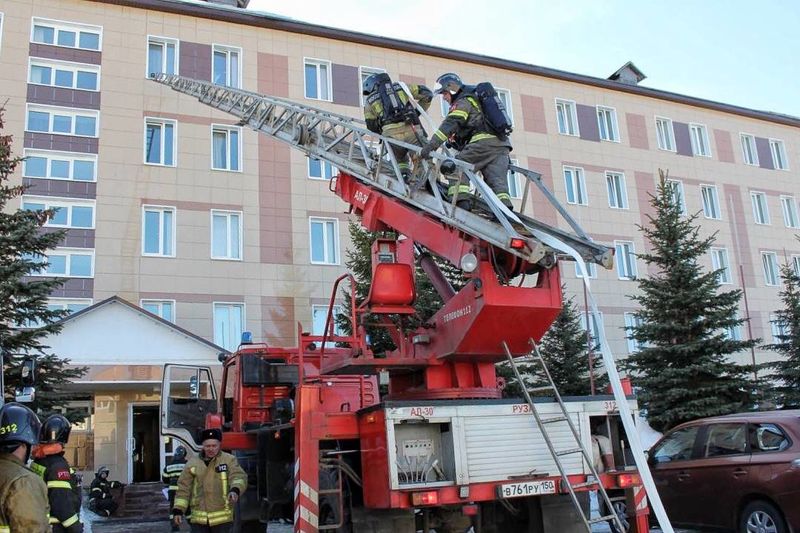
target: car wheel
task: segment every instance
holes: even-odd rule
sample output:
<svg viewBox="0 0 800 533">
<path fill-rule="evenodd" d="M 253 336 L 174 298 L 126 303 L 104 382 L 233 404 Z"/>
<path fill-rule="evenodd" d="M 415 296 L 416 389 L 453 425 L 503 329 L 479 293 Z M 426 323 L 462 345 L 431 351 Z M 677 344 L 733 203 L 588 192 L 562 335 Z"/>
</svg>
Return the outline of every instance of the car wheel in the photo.
<svg viewBox="0 0 800 533">
<path fill-rule="evenodd" d="M 623 499 L 612 499 L 611 503 L 614 511 L 616 514 L 624 530 L 620 531 L 616 521 L 610 520 L 607 523 L 612 533 L 625 533 L 631 529 L 630 520 L 627 514 L 627 502 Z M 601 496 L 600 501 L 601 514 L 604 516 L 611 514 Z"/>
<path fill-rule="evenodd" d="M 739 529 L 739 533 L 787 533 L 787 528 L 783 518 L 779 510 L 773 505 L 764 501 L 754 501 L 747 505 L 741 515 Z"/>
</svg>

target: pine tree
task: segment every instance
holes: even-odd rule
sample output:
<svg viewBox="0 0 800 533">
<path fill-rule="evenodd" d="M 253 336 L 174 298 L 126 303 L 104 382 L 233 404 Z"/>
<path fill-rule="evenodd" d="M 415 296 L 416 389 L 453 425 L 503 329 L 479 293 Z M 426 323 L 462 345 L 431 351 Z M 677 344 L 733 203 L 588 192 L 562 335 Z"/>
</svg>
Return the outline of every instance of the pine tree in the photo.
<svg viewBox="0 0 800 533">
<path fill-rule="evenodd" d="M 642 306 L 637 313 L 641 325 L 631 328 L 632 337 L 644 348 L 627 358 L 626 364 L 639 391 L 638 398 L 652 427 L 658 430 L 664 430 L 686 421 L 702 417 L 732 413 L 749 407 L 752 383 L 745 378 L 746 369 L 730 360 L 730 355 L 756 345 L 756 340 L 735 340 L 727 333 L 734 328 L 740 328 L 744 321 L 737 314 L 741 290 L 720 290 L 719 271 L 705 272 L 700 264 L 715 240 L 715 235 L 703 238 L 699 235 L 698 214 L 684 215 L 672 184 L 667 180 L 664 172 L 660 170 L 660 182 L 655 195 L 650 195 L 655 214 L 648 216 L 648 226 L 638 226 L 648 241 L 651 251 L 637 255 L 648 265 L 649 277 L 638 279 L 639 294 L 631 298 Z"/>
<path fill-rule="evenodd" d="M 15 389 L 20 387 L 20 367 L 26 353 L 37 358 L 36 384 L 37 398 L 32 407 L 47 415 L 56 407 L 65 404 L 55 389 L 86 372 L 84 368 L 67 368 L 67 361 L 45 352 L 48 347 L 40 344 L 45 336 L 58 333 L 62 327 L 57 322 L 66 312 L 48 308 L 48 296 L 64 282 L 56 278 L 28 278 L 29 274 L 46 266 L 39 258 L 46 256 L 47 251 L 57 246 L 65 236 L 64 231 L 46 232 L 41 229 L 55 211 L 44 211 L 13 209 L 10 204 L 25 192 L 24 186 L 10 184 L 10 177 L 23 159 L 12 155 L 12 136 L 0 133 L 0 347 L 4 355 L 5 395 L 13 395 Z M 3 118 L 4 108 L 0 107 L 0 132 L 4 128 Z"/>
<path fill-rule="evenodd" d="M 781 268 L 781 275 L 783 286 L 780 296 L 783 308 L 776 312 L 775 323 L 779 333 L 776 337 L 778 342 L 762 346 L 776 352 L 781 356 L 779 360 L 762 365 L 763 368 L 775 371 L 773 377 L 777 383 L 770 392 L 775 403 L 783 408 L 790 409 L 800 408 L 800 277 L 792 266 L 785 263 Z"/>
</svg>

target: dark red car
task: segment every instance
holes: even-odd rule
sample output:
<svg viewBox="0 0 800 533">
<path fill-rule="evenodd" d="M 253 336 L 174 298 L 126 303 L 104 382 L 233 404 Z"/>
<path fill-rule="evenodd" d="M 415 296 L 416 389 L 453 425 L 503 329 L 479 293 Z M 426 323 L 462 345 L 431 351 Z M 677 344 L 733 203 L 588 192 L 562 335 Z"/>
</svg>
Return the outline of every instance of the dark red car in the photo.
<svg viewBox="0 0 800 533">
<path fill-rule="evenodd" d="M 734 531 L 738 533 L 800 533 L 800 410 L 746 413 L 701 419 L 677 426 L 658 441 L 649 451 L 649 462 L 668 515 L 674 525 L 703 530 Z"/>
</svg>

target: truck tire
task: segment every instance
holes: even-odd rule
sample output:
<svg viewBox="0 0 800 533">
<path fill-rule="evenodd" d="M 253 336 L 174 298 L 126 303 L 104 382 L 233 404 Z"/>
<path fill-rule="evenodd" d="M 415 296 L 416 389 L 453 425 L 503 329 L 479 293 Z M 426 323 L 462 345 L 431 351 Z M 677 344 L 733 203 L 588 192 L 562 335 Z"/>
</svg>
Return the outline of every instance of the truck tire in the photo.
<svg viewBox="0 0 800 533">
<path fill-rule="evenodd" d="M 782 514 L 779 509 L 769 502 L 762 500 L 756 500 L 748 504 L 744 509 L 740 517 L 738 532 L 743 533 L 748 533 L 754 531 L 769 533 L 789 533 Z"/>
</svg>

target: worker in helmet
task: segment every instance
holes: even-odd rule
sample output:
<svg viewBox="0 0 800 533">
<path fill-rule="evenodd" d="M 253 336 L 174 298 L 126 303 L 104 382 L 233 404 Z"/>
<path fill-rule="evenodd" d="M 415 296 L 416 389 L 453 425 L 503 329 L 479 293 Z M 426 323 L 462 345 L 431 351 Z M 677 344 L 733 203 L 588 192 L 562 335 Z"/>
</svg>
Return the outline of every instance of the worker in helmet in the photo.
<svg viewBox="0 0 800 533">
<path fill-rule="evenodd" d="M 0 410 L 0 533 L 46 533 L 51 531 L 48 518 L 49 506 L 46 485 L 39 476 L 25 466 L 30 457 L 34 445 L 38 443 L 41 424 L 36 414 L 28 408 L 18 403 L 7 403 Z"/>
<path fill-rule="evenodd" d="M 507 175 L 510 163 L 509 153 L 513 148 L 508 138 L 499 138 L 487 125 L 479 100 L 472 92 L 472 88 L 464 84 L 458 75 L 450 72 L 438 77 L 434 93 L 440 95 L 450 106 L 448 114 L 434 134 L 421 150 L 420 157 L 425 158 L 445 142 L 459 151 L 457 158 L 473 165 L 476 171 L 481 172 L 486 183 L 505 206 L 511 210 L 513 206 L 509 195 Z M 460 181 L 452 180 L 447 193 L 452 196 L 457 194 L 459 198 L 458 206 L 469 210 L 472 205 L 472 197 L 469 185 L 464 179 Z"/>
<path fill-rule="evenodd" d="M 185 447 L 181 446 L 177 446 L 173 454 L 170 464 L 165 467 L 162 474 L 162 480 L 167 487 L 170 510 L 170 522 L 172 527 L 172 531 L 180 531 L 179 525 L 174 522 L 174 516 L 172 512 L 174 505 L 175 495 L 178 488 L 178 480 L 187 462 L 187 451 Z"/>
<path fill-rule="evenodd" d="M 399 83 L 393 83 L 387 73 L 375 73 L 367 77 L 363 83 L 362 92 L 365 98 L 364 113 L 366 123 L 369 130 L 375 133 L 413 145 L 422 146 L 426 135 L 420 124 L 417 111 L 411 103 L 408 95 Z M 411 96 L 423 110 L 428 110 L 434 95 L 429 88 L 423 85 L 409 84 L 408 88 Z M 410 163 L 407 149 L 394 145 L 390 145 L 405 180 L 410 176 Z"/>
<path fill-rule="evenodd" d="M 53 533 L 80 533 L 84 530 L 80 520 L 80 488 L 73 470 L 64 456 L 64 448 L 69 438 L 71 430 L 71 425 L 65 417 L 59 414 L 55 414 L 48 417 L 42 426 L 40 435 L 39 444 L 33 451 L 34 460 L 30 468 L 42 477 L 47 487 L 50 506 L 50 521 Z"/>
<path fill-rule="evenodd" d="M 102 516 L 108 517 L 112 515 L 118 507 L 117 501 L 115 502 L 111 493 L 111 489 L 120 488 L 126 485 L 117 481 L 108 481 L 109 469 L 105 466 L 101 466 L 96 472 L 95 477 L 90 486 L 89 503 L 88 507 L 92 511 Z"/>
</svg>

